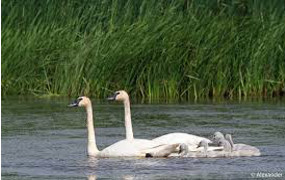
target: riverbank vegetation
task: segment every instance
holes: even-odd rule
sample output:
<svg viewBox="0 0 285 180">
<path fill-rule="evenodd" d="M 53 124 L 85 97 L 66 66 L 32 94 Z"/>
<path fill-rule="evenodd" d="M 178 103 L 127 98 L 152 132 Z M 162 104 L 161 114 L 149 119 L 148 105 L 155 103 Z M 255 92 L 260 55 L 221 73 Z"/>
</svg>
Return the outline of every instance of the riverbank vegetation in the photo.
<svg viewBox="0 0 285 180">
<path fill-rule="evenodd" d="M 245 97 L 284 96 L 285 89 L 285 0 L 174 0 L 100 0 L 96 1 L 40 0 L 2 0 L 2 43 L 1 80 L 2 95 L 24 95 L 28 94 L 74 96 L 85 94 L 100 98 L 105 97 L 115 90 L 124 89 L 131 93 L 132 97 L 143 98 L 150 100 L 161 99 L 184 99 L 211 97 Z"/>
</svg>

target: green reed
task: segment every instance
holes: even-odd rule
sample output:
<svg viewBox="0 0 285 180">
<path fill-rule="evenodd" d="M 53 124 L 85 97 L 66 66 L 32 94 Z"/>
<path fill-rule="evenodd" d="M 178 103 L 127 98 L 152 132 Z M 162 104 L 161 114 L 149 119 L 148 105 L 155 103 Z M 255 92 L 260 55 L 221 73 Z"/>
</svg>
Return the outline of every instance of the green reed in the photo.
<svg viewBox="0 0 285 180">
<path fill-rule="evenodd" d="M 150 100 L 163 99 L 175 100 L 208 97 L 248 97 L 281 96 L 285 93 L 285 2 L 280 0 L 207 0 L 203 1 L 195 0 L 136 0 L 67 1 L 47 0 L 3 0 L 2 5 L 2 44 L 1 81 L 2 95 L 20 95 L 24 94 L 76 96 L 82 94 L 103 98 L 115 90 L 124 89 L 131 93 L 132 97 L 142 98 Z"/>
</svg>

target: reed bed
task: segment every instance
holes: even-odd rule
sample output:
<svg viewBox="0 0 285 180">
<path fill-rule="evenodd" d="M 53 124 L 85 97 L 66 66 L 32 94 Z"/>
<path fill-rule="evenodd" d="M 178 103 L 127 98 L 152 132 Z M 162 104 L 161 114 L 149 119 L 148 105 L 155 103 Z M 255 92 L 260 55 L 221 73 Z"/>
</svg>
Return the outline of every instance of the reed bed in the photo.
<svg viewBox="0 0 285 180">
<path fill-rule="evenodd" d="M 95 1 L 41 0 L 2 0 L 2 40 L 1 83 L 2 95 L 50 95 L 75 96 L 83 94 L 99 98 L 105 97 L 115 90 L 126 89 L 133 97 L 151 100 L 165 99 L 174 100 L 185 100 L 209 97 L 224 97 L 231 98 L 284 96 L 285 89 L 285 0 L 174 0 L 99 0 Z"/>
</svg>

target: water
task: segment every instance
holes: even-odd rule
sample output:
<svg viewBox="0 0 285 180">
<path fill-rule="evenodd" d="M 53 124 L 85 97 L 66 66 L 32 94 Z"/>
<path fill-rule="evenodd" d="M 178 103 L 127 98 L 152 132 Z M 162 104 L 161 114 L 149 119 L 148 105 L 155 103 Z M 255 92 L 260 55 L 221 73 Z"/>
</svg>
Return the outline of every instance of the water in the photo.
<svg viewBox="0 0 285 180">
<path fill-rule="evenodd" d="M 245 143 L 258 147 L 263 155 L 258 157 L 222 158 L 160 158 L 156 159 L 122 158 L 88 159 L 86 155 L 86 142 L 85 113 L 83 109 L 77 108 L 69 108 L 65 106 L 71 101 L 67 99 L 49 99 L 17 98 L 10 97 L 2 100 L 2 179 L 100 179 L 104 178 L 123 179 L 161 179 L 194 178 L 217 179 L 244 178 L 251 178 L 256 173 L 282 173 L 283 179 L 285 175 L 285 102 L 281 100 L 277 101 L 229 102 L 231 101 L 173 104 L 132 104 L 132 115 L 135 138 L 146 138 L 150 139 L 167 133 L 180 131 L 202 136 L 209 137 L 216 131 L 232 134 L 235 142 Z M 117 141 L 125 138 L 123 106 L 119 103 L 111 103 L 94 100 L 94 107 L 97 144 L 101 149 Z"/>
</svg>

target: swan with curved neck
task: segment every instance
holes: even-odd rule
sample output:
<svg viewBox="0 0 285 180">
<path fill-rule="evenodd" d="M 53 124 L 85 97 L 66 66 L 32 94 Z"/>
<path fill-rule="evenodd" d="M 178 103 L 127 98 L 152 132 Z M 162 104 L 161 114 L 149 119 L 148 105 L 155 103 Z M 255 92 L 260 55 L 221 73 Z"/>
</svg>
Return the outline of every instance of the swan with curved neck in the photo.
<svg viewBox="0 0 285 180">
<path fill-rule="evenodd" d="M 130 102 L 128 94 L 124 91 L 116 91 L 113 96 L 108 98 L 108 100 L 111 100 L 122 101 L 124 105 L 125 119 L 126 139 L 132 141 L 134 138 L 132 127 L 131 117 L 130 106 Z"/>
<path fill-rule="evenodd" d="M 200 141 L 204 140 L 208 142 L 212 142 L 209 139 L 185 133 L 170 133 L 151 140 L 154 142 L 160 144 L 181 144 L 183 143 L 188 145 L 190 149 L 195 150 Z M 124 103 L 125 119 L 126 135 L 126 139 L 128 140 L 132 140 L 134 139 L 133 134 L 131 119 L 131 115 L 130 104 L 129 96 L 127 92 L 123 90 L 119 90 L 121 91 L 116 91 L 113 96 L 109 97 L 108 100 L 116 101 L 120 101 Z"/>
<path fill-rule="evenodd" d="M 100 152 L 97 147 L 96 143 L 95 132 L 93 121 L 93 115 L 92 104 L 89 98 L 82 96 L 77 99 L 72 103 L 68 106 L 71 107 L 84 107 L 86 111 L 87 116 L 87 120 L 86 124 L 87 128 L 87 152 L 89 156 L 95 156 L 99 154 Z"/>
<path fill-rule="evenodd" d="M 93 112 L 91 100 L 87 96 L 82 96 L 77 99 L 68 106 L 71 107 L 84 107 L 86 111 L 87 117 L 87 150 L 88 156 L 101 157 L 145 157 L 150 154 L 156 157 L 165 157 L 172 153 L 178 146 L 178 144 L 172 145 L 164 145 L 158 144 L 148 140 L 144 140 L 132 141 L 132 139 L 122 140 L 106 148 L 101 151 L 99 151 L 96 144 L 95 131 L 93 119 Z M 126 128 L 127 126 L 130 124 L 126 124 Z"/>
</svg>

